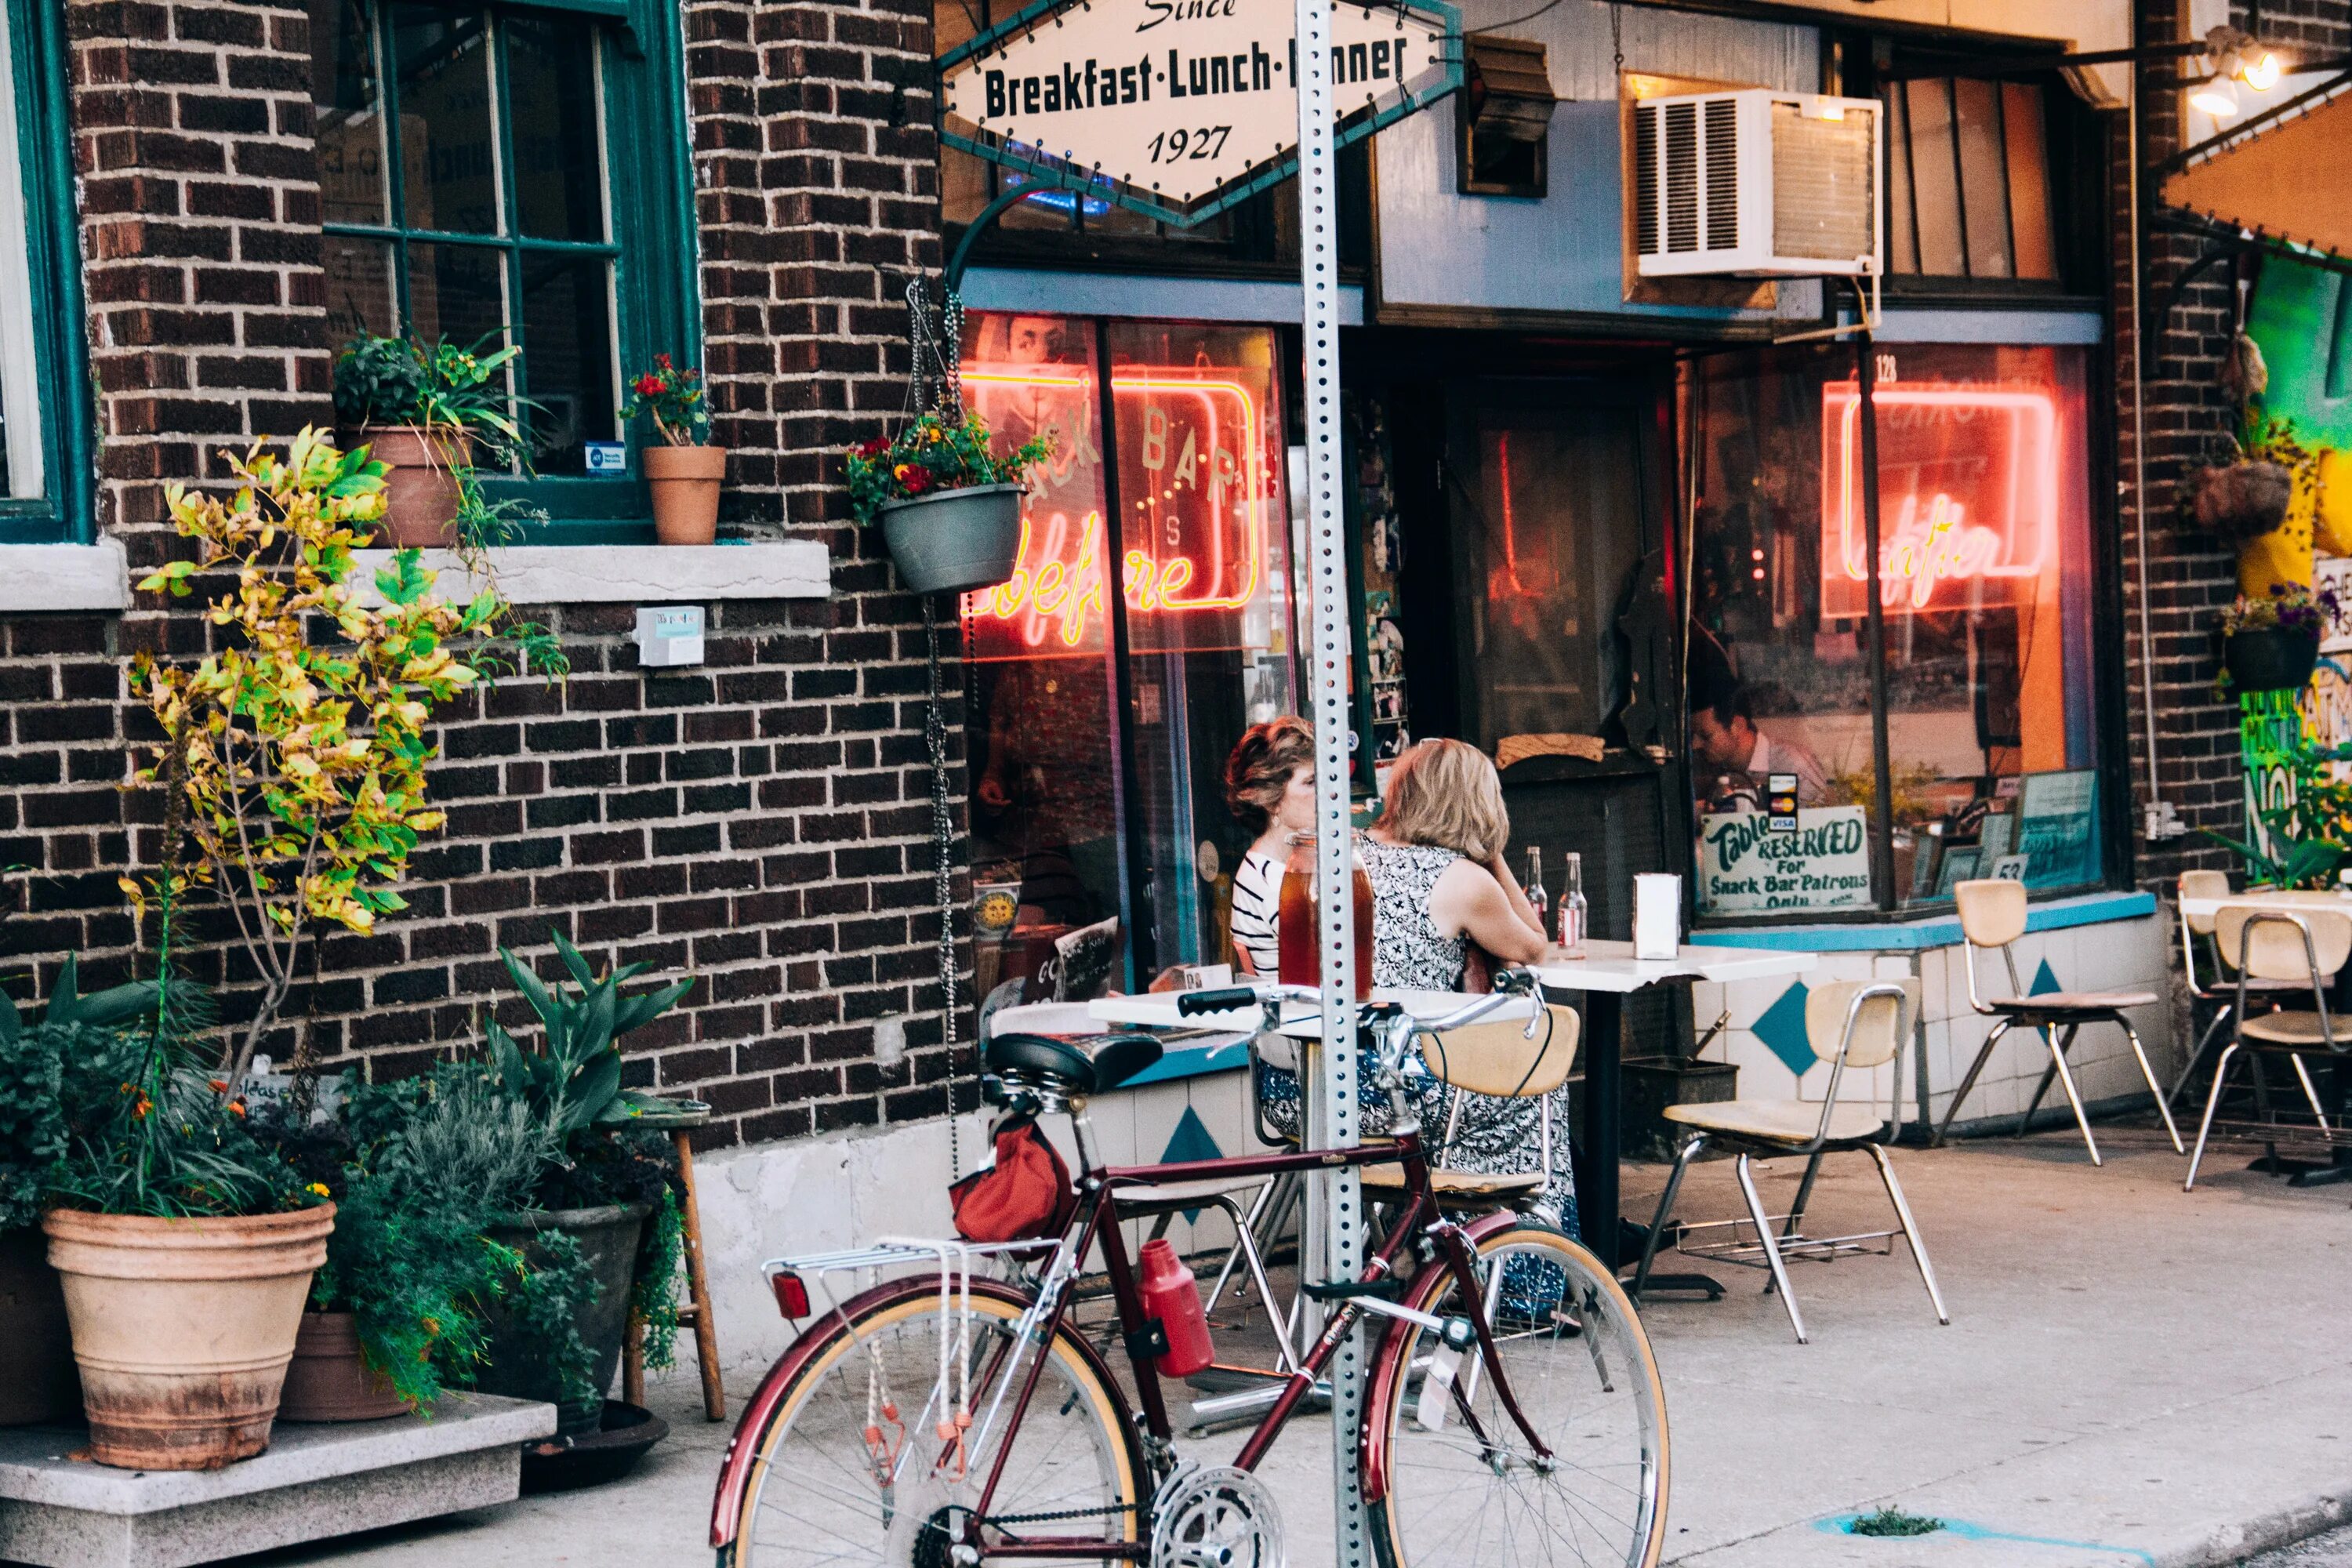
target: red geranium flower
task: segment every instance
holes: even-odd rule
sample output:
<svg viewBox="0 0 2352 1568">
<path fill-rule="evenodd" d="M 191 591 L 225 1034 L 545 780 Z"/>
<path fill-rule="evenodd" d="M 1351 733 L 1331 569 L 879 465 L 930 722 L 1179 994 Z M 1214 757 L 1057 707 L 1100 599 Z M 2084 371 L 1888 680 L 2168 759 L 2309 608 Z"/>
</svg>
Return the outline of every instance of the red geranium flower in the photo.
<svg viewBox="0 0 2352 1568">
<path fill-rule="evenodd" d="M 898 466 L 894 472 L 894 478 L 898 479 L 909 496 L 919 496 L 928 491 L 935 483 L 934 477 L 929 468 L 919 463 L 905 463 Z"/>
<path fill-rule="evenodd" d="M 869 459 L 879 456 L 888 448 L 887 440 L 877 437 L 858 444 L 851 449 L 858 457 Z"/>
<path fill-rule="evenodd" d="M 658 375 L 647 374 L 639 376 L 634 384 L 635 392 L 641 396 L 652 396 L 659 395 L 664 389 L 664 384 Z"/>
</svg>

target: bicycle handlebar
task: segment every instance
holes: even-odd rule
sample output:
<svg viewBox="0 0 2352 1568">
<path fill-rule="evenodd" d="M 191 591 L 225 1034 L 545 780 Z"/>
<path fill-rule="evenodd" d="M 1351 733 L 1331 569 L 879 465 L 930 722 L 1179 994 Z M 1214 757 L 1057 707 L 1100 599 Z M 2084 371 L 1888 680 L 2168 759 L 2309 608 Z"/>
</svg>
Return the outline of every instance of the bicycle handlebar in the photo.
<svg viewBox="0 0 2352 1568">
<path fill-rule="evenodd" d="M 1284 1001 L 1320 1002 L 1319 987 L 1271 982 L 1262 984 L 1181 993 L 1177 998 L 1178 1016 L 1187 1017 L 1256 1005 L 1276 1010 Z M 1530 970 L 1505 968 L 1495 973 L 1493 994 L 1474 998 L 1454 1012 L 1427 1022 L 1414 1021 L 1415 1031 L 1440 1031 L 1459 1026 L 1488 1015 L 1510 997 L 1532 994 L 1538 988 L 1536 977 Z"/>
</svg>

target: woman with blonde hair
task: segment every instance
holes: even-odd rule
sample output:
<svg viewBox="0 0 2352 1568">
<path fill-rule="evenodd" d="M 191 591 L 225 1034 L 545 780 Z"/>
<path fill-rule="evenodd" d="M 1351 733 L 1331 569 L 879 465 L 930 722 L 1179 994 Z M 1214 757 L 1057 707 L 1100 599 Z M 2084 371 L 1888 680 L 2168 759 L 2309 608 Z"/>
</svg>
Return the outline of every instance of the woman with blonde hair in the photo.
<svg viewBox="0 0 2352 1568">
<path fill-rule="evenodd" d="M 1549 947 L 1541 922 L 1505 865 L 1509 826 L 1496 770 L 1483 752 L 1460 741 L 1439 739 L 1417 742 L 1400 756 L 1388 775 L 1382 813 L 1357 847 L 1374 892 L 1374 984 L 1396 987 L 1454 991 L 1461 985 L 1473 942 L 1500 963 L 1519 965 L 1538 959 Z M 1447 1168 L 1501 1174 L 1526 1172 L 1540 1142 L 1536 1101 L 1471 1096 L 1441 1160 Z M 1552 1097 L 1556 1135 L 1543 1195 L 1534 1206 L 1573 1237 L 1579 1230 L 1570 1155 L 1567 1093 L 1564 1084 Z M 1423 1082 L 1412 1093 L 1424 1127 L 1434 1135 L 1448 1125 L 1450 1087 Z"/>
</svg>

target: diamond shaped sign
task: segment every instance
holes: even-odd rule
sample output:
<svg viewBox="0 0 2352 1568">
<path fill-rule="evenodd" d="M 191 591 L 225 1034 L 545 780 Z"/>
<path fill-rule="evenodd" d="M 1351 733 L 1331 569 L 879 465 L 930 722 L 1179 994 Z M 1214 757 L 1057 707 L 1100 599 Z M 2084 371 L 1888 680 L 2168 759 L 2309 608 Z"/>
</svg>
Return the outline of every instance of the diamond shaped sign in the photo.
<svg viewBox="0 0 2352 1568">
<path fill-rule="evenodd" d="M 1295 172 L 1298 118 L 1293 6 L 1266 0 L 1047 0 L 952 51 L 940 61 L 949 144 L 1013 169 L 1030 182 L 1083 193 L 1180 226 L 1196 223 Z M 1342 146 L 1441 98 L 1459 86 L 1462 76 L 1459 13 L 1432 0 L 1388 0 L 1378 5 L 1335 6 L 1329 62 Z"/>
</svg>

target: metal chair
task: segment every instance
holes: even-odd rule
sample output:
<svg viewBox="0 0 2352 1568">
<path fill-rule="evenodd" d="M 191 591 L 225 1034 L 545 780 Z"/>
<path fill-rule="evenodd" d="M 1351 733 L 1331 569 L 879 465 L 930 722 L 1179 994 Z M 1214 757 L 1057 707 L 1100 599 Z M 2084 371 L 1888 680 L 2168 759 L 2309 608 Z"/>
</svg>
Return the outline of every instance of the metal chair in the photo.
<svg viewBox="0 0 2352 1568">
<path fill-rule="evenodd" d="M 2231 1040 L 2221 1055 L 2183 1190 L 2192 1190 L 2232 1065 L 2240 1051 L 2286 1056 L 2303 1089 L 2320 1138 L 2332 1146 L 2344 1140 L 2324 1110 L 2304 1058 L 2320 1051 L 2339 1058 L 2352 1047 L 2352 1034 L 2340 1038 L 2326 996 L 2332 977 L 2352 955 L 2352 917 L 2335 911 L 2239 904 L 2223 906 L 2215 916 L 2216 945 L 2225 964 L 2235 970 L 2238 983 Z M 2285 982 L 2311 995 L 2313 1011 L 2280 1010 L 2249 1016 L 2247 999 L 2250 984 L 2261 981 Z M 2276 1123 L 2263 1122 L 2264 1131 L 2276 1131 Z"/>
<path fill-rule="evenodd" d="M 1638 1305 L 1690 1162 L 1713 1140 L 1738 1149 L 1736 1172 L 1750 1218 L 1684 1226 L 1682 1234 L 1728 1227 L 1730 1240 L 1694 1247 L 1678 1240 L 1677 1249 L 1693 1257 L 1768 1268 L 1800 1344 L 1810 1340 L 1786 1271 L 1786 1260 L 1793 1257 L 1829 1261 L 1842 1255 L 1890 1252 L 1895 1236 L 1905 1237 L 1940 1324 L 1950 1321 L 1916 1225 L 1886 1152 L 1895 1122 L 1871 1104 L 1841 1104 L 1839 1095 L 1847 1068 L 1868 1070 L 1895 1060 L 1910 1036 L 1920 1001 L 1917 980 L 1828 983 L 1807 993 L 1805 1021 L 1809 1043 L 1817 1059 L 1832 1066 L 1820 1112 L 1800 1100 L 1738 1100 L 1679 1104 L 1665 1109 L 1665 1119 L 1694 1128 L 1669 1176 L 1628 1293 Z M 1895 1214 L 1897 1228 L 1814 1239 L 1801 1230 L 1825 1154 L 1864 1150 L 1872 1155 Z M 1758 1154 L 1809 1157 L 1794 1202 L 1777 1237 L 1751 1173 L 1751 1158 Z M 1740 1225 L 1753 1226 L 1755 1240 L 1739 1237 Z M 1885 1249 L 1861 1244 L 1885 1239 Z"/>
<path fill-rule="evenodd" d="M 2123 1014 L 2126 1008 L 2156 1004 L 2161 999 L 2151 991 L 2062 992 L 2025 996 L 2011 945 L 2027 929 L 2027 897 L 2023 884 L 1998 878 L 1958 882 L 1954 890 L 1962 931 L 1970 1004 L 1975 1013 L 1998 1018 L 1937 1129 L 1933 1142 L 1938 1145 L 1999 1042 L 2011 1028 L 2021 1026 L 2037 1030 L 2051 1052 L 2051 1061 L 2019 1125 L 2020 1136 L 2026 1131 L 2054 1079 L 2062 1085 L 2095 1166 L 2104 1163 L 2066 1058 L 2078 1032 L 2085 1025 L 2112 1024 L 2123 1030 L 2177 1152 L 2187 1152 L 2139 1037 Z M 1977 956 L 1979 948 L 2000 952 L 2012 992 L 2008 996 L 1987 999 L 1979 994 Z"/>
<path fill-rule="evenodd" d="M 2184 979 L 2191 1001 L 2216 1004 L 2214 1013 L 2187 1057 L 2167 1100 L 2175 1106 L 2229 1020 L 2234 1016 L 2237 988 L 2216 944 L 2214 916 L 2192 917 L 2185 907 L 2190 899 L 2226 900 L 2232 895 L 2228 877 L 2223 871 L 2207 869 L 2183 872 L 2179 879 L 2179 923 Z M 2273 999 L 2278 992 L 2294 990 L 2293 983 L 2252 980 L 2246 987 L 2251 998 L 2256 992 Z M 2267 1087 L 2262 1078 L 2260 1058 L 2254 1058 L 2257 1100 L 2267 1109 Z"/>
<path fill-rule="evenodd" d="M 1551 1174 L 1554 1142 L 1551 1095 L 1567 1080 L 1574 1066 L 1582 1025 L 1578 1013 L 1563 1005 L 1545 1007 L 1546 1028 L 1531 1040 L 1521 1023 L 1475 1024 L 1421 1039 L 1421 1059 L 1433 1077 L 1451 1089 L 1444 1140 L 1437 1146 L 1431 1183 L 1441 1204 L 1449 1207 L 1491 1209 L 1510 1206 L 1545 1189 Z M 1535 1100 L 1538 1109 L 1538 1143 L 1534 1168 L 1524 1172 L 1487 1173 L 1445 1167 L 1442 1159 L 1460 1129 L 1467 1095 L 1507 1100 Z M 1402 1164 L 1366 1166 L 1361 1182 L 1375 1196 L 1405 1184 Z"/>
</svg>

